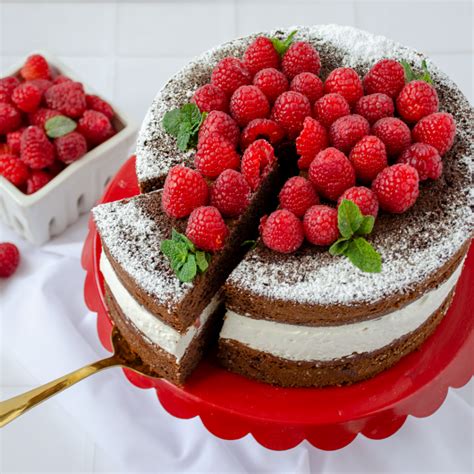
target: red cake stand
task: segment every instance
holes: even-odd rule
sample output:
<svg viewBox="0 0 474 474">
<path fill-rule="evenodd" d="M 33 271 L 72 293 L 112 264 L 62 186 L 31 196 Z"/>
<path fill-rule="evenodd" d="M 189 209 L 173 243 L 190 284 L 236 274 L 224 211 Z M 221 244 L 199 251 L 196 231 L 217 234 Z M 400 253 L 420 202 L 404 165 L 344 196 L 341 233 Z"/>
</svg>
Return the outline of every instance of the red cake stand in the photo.
<svg viewBox="0 0 474 474">
<path fill-rule="evenodd" d="M 469 381 L 474 371 L 474 339 L 472 303 L 474 295 L 474 252 L 471 248 L 452 304 L 446 316 L 435 332 L 420 349 L 407 356 L 392 368 L 369 380 L 347 387 L 289 389 L 276 387 L 250 380 L 222 369 L 211 356 L 202 361 L 184 388 L 179 388 L 164 380 L 145 377 L 124 368 L 125 376 L 137 387 L 155 390 L 163 407 L 172 415 L 181 418 L 199 417 L 210 432 L 223 439 L 238 439 L 249 433 L 263 446 L 276 450 L 285 450 L 295 446 L 305 439 L 316 447 L 326 450 L 337 450 L 347 445 L 360 433 L 372 439 L 387 438 L 401 428 L 408 415 L 423 418 L 434 413 L 444 401 L 449 387 L 461 387 Z M 99 269 L 100 241 L 92 221 L 90 231 L 84 246 L 82 264 L 87 273 L 85 283 L 85 301 L 90 310 L 97 313 L 97 326 L 100 339 L 106 349 L 111 350 L 110 339 L 112 324 L 104 302 L 103 281 Z M 106 190 L 101 202 L 109 202 L 138 194 L 134 156 L 123 166 Z"/>
</svg>

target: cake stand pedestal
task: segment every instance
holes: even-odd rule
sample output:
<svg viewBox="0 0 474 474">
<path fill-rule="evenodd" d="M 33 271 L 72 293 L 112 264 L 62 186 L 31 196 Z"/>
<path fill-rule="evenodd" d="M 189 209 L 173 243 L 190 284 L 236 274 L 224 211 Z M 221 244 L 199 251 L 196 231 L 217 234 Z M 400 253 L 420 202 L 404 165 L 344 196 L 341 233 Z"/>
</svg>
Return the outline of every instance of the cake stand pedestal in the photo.
<svg viewBox="0 0 474 474">
<path fill-rule="evenodd" d="M 442 404 L 450 387 L 461 387 L 469 381 L 474 372 L 474 340 L 472 304 L 474 297 L 474 251 L 471 247 L 458 285 L 456 294 L 448 313 L 433 335 L 419 349 L 404 358 L 392 368 L 369 380 L 348 387 L 310 388 L 279 388 L 248 379 L 222 369 L 211 354 L 204 359 L 183 388 L 177 387 L 164 380 L 142 376 L 124 368 L 125 375 L 132 384 L 142 389 L 154 389 L 163 407 L 173 416 L 181 418 L 199 417 L 210 432 L 223 439 L 238 439 L 249 433 L 263 446 L 276 450 L 290 449 L 305 439 L 315 447 L 326 450 L 337 450 L 347 445 L 359 434 L 374 439 L 384 439 L 399 430 L 408 416 L 426 417 L 434 413 Z M 105 304 L 102 278 L 99 268 L 101 246 L 99 237 L 91 220 L 89 233 L 84 245 L 82 263 L 86 273 L 84 293 L 87 307 L 97 314 L 97 331 L 102 344 L 109 352 L 112 323 Z M 136 195 L 139 191 L 135 171 L 135 159 L 131 156 L 110 183 L 101 201 L 108 202 Z"/>
</svg>

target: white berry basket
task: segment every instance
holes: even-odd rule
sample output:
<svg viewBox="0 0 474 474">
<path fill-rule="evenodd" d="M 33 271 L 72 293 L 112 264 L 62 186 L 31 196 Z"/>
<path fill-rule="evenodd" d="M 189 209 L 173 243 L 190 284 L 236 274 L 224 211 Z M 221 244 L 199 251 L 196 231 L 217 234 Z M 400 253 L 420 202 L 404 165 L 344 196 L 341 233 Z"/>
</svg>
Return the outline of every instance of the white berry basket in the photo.
<svg viewBox="0 0 474 474">
<path fill-rule="evenodd" d="M 115 105 L 111 104 L 116 114 L 112 121 L 117 131 L 115 135 L 100 145 L 92 149 L 77 161 L 69 165 L 41 189 L 30 195 L 25 194 L 0 175 L 0 219 L 29 241 L 39 246 L 62 232 L 82 215 L 90 210 L 102 194 L 105 186 L 128 156 L 136 137 L 137 128 L 133 121 L 119 110 Z M 50 54 L 40 51 L 55 71 L 83 83 L 86 93 L 97 94 L 94 90 L 66 66 Z M 17 75 L 22 67 L 23 62 L 6 71 L 2 76 Z"/>
</svg>

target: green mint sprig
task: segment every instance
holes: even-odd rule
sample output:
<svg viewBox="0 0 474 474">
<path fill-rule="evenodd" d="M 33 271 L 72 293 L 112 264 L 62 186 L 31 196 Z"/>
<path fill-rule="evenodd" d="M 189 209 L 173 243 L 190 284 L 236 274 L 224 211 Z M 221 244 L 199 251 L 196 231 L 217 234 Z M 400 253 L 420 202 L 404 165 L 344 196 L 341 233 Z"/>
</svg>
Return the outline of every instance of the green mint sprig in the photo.
<svg viewBox="0 0 474 474">
<path fill-rule="evenodd" d="M 75 130 L 77 126 L 75 121 L 67 117 L 62 115 L 52 117 L 45 122 L 45 130 L 48 137 L 53 138 L 58 138 L 67 134 Z"/>
<path fill-rule="evenodd" d="M 298 30 L 295 30 L 290 33 L 286 39 L 282 40 L 279 40 L 281 39 L 275 37 L 271 39 L 273 45 L 275 49 L 280 56 L 283 56 L 284 54 L 288 49 L 292 43 L 295 35 L 296 35 L 297 31 Z"/>
<path fill-rule="evenodd" d="M 338 209 L 338 226 L 341 237 L 329 249 L 330 254 L 334 256 L 339 255 L 345 255 L 351 262 L 351 263 L 364 272 L 375 273 L 381 272 L 382 265 L 381 260 L 381 256 L 363 236 L 371 233 L 373 229 L 375 220 L 373 216 L 363 216 L 358 206 L 353 202 L 347 199 L 343 199 Z"/>
<path fill-rule="evenodd" d="M 405 60 L 401 60 L 400 62 L 404 69 L 406 82 L 410 82 L 414 80 L 422 80 L 430 84 L 434 83 L 433 82 L 429 73 L 427 65 L 426 60 L 422 60 L 422 68 L 423 72 L 420 74 L 416 74 L 413 70 L 410 64 Z"/>
<path fill-rule="evenodd" d="M 178 148 L 182 151 L 195 147 L 197 144 L 198 131 L 208 113 L 201 113 L 196 104 L 192 103 L 187 103 L 180 108 L 174 109 L 165 113 L 162 122 L 165 131 L 171 135 L 177 138 L 177 142 Z"/>
<path fill-rule="evenodd" d="M 193 243 L 184 235 L 172 229 L 172 238 L 161 242 L 160 249 L 169 260 L 172 268 L 180 281 L 185 282 L 189 282 L 193 280 L 198 273 L 202 273 L 207 270 L 211 257 L 209 253 L 196 249 Z"/>
</svg>

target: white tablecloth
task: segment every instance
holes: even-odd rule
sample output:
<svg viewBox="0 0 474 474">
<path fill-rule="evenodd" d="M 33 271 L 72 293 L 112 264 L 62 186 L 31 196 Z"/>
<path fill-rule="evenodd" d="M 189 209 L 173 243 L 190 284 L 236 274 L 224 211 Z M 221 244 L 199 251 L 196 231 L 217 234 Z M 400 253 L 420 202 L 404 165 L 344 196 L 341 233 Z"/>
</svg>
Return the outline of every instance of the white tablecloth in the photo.
<svg viewBox="0 0 474 474">
<path fill-rule="evenodd" d="M 274 452 L 259 446 L 250 435 L 235 441 L 223 441 L 209 434 L 198 419 L 186 420 L 175 419 L 159 406 L 154 391 L 137 389 L 127 382 L 120 370 L 113 369 L 96 375 L 55 398 L 104 452 L 108 454 L 122 471 L 184 472 L 298 472 L 473 472 L 473 382 L 460 390 L 451 390 L 444 404 L 436 414 L 426 419 L 409 418 L 401 430 L 389 439 L 376 441 L 360 437 L 343 450 L 332 452 L 320 451 L 305 442 L 290 451 Z M 80 256 L 87 223 L 86 216 L 59 237 L 40 248 L 32 247 L 0 224 L 0 241 L 13 241 L 20 247 L 22 258 L 21 266 L 13 277 L 0 283 L 0 322 L 2 350 L 16 359 L 40 382 L 46 382 L 105 355 L 97 339 L 94 315 L 88 312 L 83 301 L 83 285 L 84 273 L 80 265 Z M 31 438 L 39 436 L 38 429 L 32 427 Z M 6 438 L 10 434 L 7 426 L 2 434 Z"/>
</svg>

